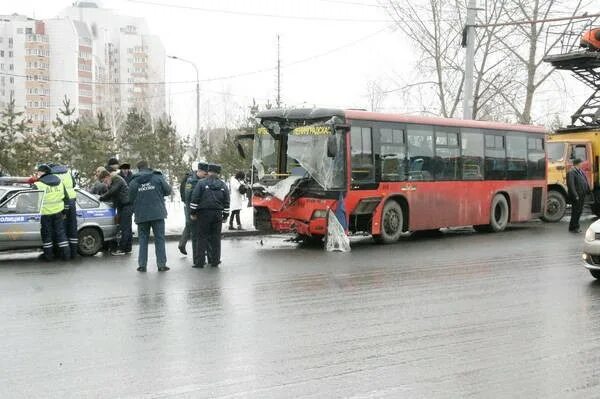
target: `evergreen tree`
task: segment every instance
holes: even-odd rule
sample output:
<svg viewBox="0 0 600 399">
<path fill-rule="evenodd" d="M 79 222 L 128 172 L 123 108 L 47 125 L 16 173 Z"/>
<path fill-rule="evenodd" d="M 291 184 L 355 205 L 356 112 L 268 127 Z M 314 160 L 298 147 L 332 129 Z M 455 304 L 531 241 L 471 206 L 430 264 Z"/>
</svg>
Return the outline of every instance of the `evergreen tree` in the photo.
<svg viewBox="0 0 600 399">
<path fill-rule="evenodd" d="M 0 147 L 3 151 L 0 151 L 0 169 L 13 175 L 24 175 L 30 173 L 30 168 L 28 168 L 27 154 L 23 151 L 29 139 L 27 133 L 30 129 L 27 127 L 23 112 L 16 112 L 15 99 L 11 97 L 7 107 L 0 112 Z"/>
</svg>

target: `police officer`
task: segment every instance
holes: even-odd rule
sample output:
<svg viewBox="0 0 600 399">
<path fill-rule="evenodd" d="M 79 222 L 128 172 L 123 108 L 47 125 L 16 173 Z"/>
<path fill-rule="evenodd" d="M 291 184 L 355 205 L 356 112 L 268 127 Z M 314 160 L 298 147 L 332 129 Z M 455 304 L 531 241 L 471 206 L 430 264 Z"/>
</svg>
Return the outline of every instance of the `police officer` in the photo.
<svg viewBox="0 0 600 399">
<path fill-rule="evenodd" d="M 197 220 L 190 220 L 190 212 L 189 212 L 192 194 L 198 182 L 199 181 L 207 177 L 208 173 L 208 164 L 203 162 L 199 162 L 196 170 L 187 180 L 184 191 L 184 196 L 186 219 L 186 226 L 179 244 L 179 249 L 183 254 L 182 247 L 185 251 L 185 245 L 189 236 L 191 235 L 192 245 L 193 267 L 200 267 L 205 262 L 200 258 L 200 254 L 198 246 L 198 235 Z"/>
<path fill-rule="evenodd" d="M 65 224 L 63 218 L 63 213 L 68 196 L 64 186 L 59 177 L 52 174 L 50 166 L 43 164 L 38 166 L 37 171 L 37 176 L 38 180 L 33 184 L 34 187 L 44 192 L 41 214 L 41 235 L 43 246 L 43 255 L 39 258 L 49 261 L 54 259 L 53 247 L 55 243 L 59 248 L 62 259 L 66 260 L 70 258 L 70 250 L 68 241 L 65 232 Z"/>
<path fill-rule="evenodd" d="M 223 220 L 228 218 L 229 210 L 229 192 L 225 183 L 218 178 L 221 171 L 221 165 L 208 164 L 208 176 L 198 182 L 191 196 L 190 209 L 190 218 L 197 221 L 196 226 L 198 230 L 198 253 L 199 259 L 195 263 L 195 267 L 203 267 L 205 263 L 205 252 L 211 267 L 217 267 L 221 262 L 221 229 Z"/>
<path fill-rule="evenodd" d="M 61 181 L 65 188 L 68 198 L 67 202 L 65 204 L 65 230 L 68 241 L 69 241 L 70 253 L 71 258 L 76 258 L 78 247 L 78 233 L 76 209 L 76 201 L 75 180 L 69 168 L 63 165 L 53 164 L 49 164 L 52 174 L 56 175 Z"/>
</svg>

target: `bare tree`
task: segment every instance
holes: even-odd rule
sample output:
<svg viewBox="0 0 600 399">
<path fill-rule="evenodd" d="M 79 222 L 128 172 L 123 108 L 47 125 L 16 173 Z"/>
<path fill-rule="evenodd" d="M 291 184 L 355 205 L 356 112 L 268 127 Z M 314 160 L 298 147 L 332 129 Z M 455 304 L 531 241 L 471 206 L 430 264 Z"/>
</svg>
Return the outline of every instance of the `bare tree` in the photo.
<svg viewBox="0 0 600 399">
<path fill-rule="evenodd" d="M 382 87 L 381 81 L 377 80 L 369 80 L 367 83 L 367 91 L 366 95 L 368 102 L 369 110 L 375 112 L 379 111 L 383 106 L 387 93 Z"/>
<path fill-rule="evenodd" d="M 546 24 L 536 22 L 550 17 L 576 15 L 592 1 L 577 0 L 575 4 L 567 0 L 485 0 L 475 28 L 475 56 L 473 94 L 473 118 L 491 120 L 514 120 L 524 123 L 530 123 L 535 93 L 551 74 L 553 70 L 541 60 L 556 48 L 567 31 L 551 32 Z M 464 81 L 464 52 L 460 45 L 468 0 L 421 0 L 385 0 L 385 4 L 389 14 L 394 18 L 399 28 L 411 41 L 418 51 L 417 66 L 421 80 L 400 86 L 396 91 L 419 91 L 421 96 L 426 88 L 436 100 L 427 109 L 445 117 L 456 117 L 460 105 Z M 522 21 L 532 21 L 527 24 L 515 24 Z"/>
</svg>

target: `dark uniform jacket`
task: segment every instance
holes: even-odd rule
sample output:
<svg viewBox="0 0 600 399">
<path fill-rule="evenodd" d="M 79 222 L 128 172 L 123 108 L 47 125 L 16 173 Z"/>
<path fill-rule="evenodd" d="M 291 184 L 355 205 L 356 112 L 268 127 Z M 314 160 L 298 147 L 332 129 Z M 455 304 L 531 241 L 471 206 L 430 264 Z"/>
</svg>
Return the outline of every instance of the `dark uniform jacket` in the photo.
<svg viewBox="0 0 600 399">
<path fill-rule="evenodd" d="M 568 194 L 571 201 L 575 201 L 577 199 L 582 200 L 589 191 L 589 186 L 584 174 L 583 171 L 572 168 L 567 174 L 567 178 Z"/>
<path fill-rule="evenodd" d="M 196 215 L 201 210 L 221 210 L 227 212 L 229 212 L 230 201 L 229 192 L 224 182 L 216 177 L 209 176 L 209 177 L 199 180 L 195 187 L 191 196 L 190 209 L 190 215 Z"/>
<path fill-rule="evenodd" d="M 195 175 L 196 174 L 192 172 L 194 171 L 188 171 L 183 177 L 180 184 L 179 188 L 181 201 L 185 202 L 187 203 L 185 199 L 186 198 L 185 194 L 187 182 L 190 177 Z"/>
<path fill-rule="evenodd" d="M 185 186 L 184 193 L 182 198 L 186 205 L 189 206 L 191 201 L 192 195 L 193 192 L 197 184 L 201 179 L 199 179 L 195 172 L 194 174 L 190 175 L 187 180 Z"/>
<path fill-rule="evenodd" d="M 100 197 L 100 201 L 112 201 L 115 207 L 119 208 L 129 204 L 129 194 L 127 182 L 118 174 L 112 174 L 111 177 L 111 183 L 109 187 L 107 192 Z"/>
<path fill-rule="evenodd" d="M 150 169 L 143 169 L 134 175 L 129 185 L 129 202 L 133 204 L 136 224 L 166 218 L 167 214 L 164 197 L 171 194 L 171 188 L 165 180 L 161 172 Z"/>
</svg>

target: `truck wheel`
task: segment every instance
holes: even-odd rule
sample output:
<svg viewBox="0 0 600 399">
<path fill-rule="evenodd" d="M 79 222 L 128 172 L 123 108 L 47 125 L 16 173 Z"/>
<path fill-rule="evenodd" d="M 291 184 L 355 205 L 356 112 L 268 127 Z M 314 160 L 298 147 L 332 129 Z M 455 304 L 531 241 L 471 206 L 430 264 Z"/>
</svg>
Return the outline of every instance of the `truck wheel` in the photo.
<svg viewBox="0 0 600 399">
<path fill-rule="evenodd" d="M 96 228 L 90 227 L 85 227 L 78 232 L 78 253 L 83 256 L 92 256 L 96 254 L 103 246 L 103 242 L 101 234 Z"/>
<path fill-rule="evenodd" d="M 389 244 L 398 241 L 402 233 L 403 223 L 403 211 L 399 204 L 395 200 L 390 200 L 385 203 L 382 213 L 381 222 L 381 234 L 372 236 L 377 244 Z"/>
<path fill-rule="evenodd" d="M 549 190 L 547 197 L 546 208 L 544 214 L 541 218 L 543 221 L 552 223 L 557 222 L 561 220 L 565 214 L 566 210 L 566 199 L 563 194 L 555 190 Z"/>
<path fill-rule="evenodd" d="M 490 214 L 490 224 L 486 225 L 477 225 L 473 226 L 476 231 L 483 232 L 499 232 L 504 230 L 508 224 L 509 217 L 510 213 L 510 209 L 507 201 L 504 195 L 498 194 L 493 198 L 491 205 Z"/>
</svg>

